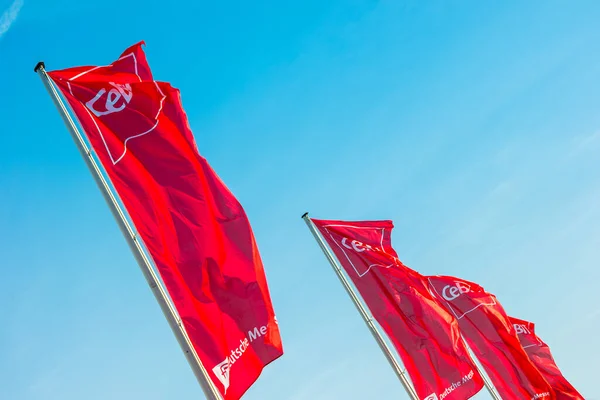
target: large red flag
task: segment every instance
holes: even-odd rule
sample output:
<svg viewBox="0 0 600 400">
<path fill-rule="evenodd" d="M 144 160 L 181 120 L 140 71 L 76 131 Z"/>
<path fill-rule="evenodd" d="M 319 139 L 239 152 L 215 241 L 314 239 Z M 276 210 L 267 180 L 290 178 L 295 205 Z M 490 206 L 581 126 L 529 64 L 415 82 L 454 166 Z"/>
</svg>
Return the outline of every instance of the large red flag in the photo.
<svg viewBox="0 0 600 400">
<path fill-rule="evenodd" d="M 401 358 L 420 398 L 426 400 L 468 399 L 482 389 L 483 382 L 461 339 L 456 319 L 435 301 L 428 289 L 425 278 L 403 265 L 391 245 L 391 233 L 393 226 L 392 221 L 373 221 L 351 222 L 319 220 L 311 219 L 335 254 L 362 297 L 372 314 L 387 334 Z"/>
<path fill-rule="evenodd" d="M 507 399 L 551 399 L 555 398 L 551 387 L 531 361 L 520 344 L 517 336 L 503 308 L 492 294 L 488 293 L 480 286 L 472 282 L 453 277 L 443 276 L 428 276 L 431 288 L 441 304 L 454 314 L 459 323 L 461 333 L 483 366 L 502 398 Z"/>
<path fill-rule="evenodd" d="M 239 399 L 258 377 L 264 366 L 282 355 L 282 345 L 259 253 L 248 219 L 240 204 L 198 152 L 181 103 L 179 91 L 167 83 L 154 81 L 142 47 L 142 42 L 126 50 L 118 60 L 107 66 L 79 67 L 51 72 L 50 76 L 67 100 L 101 162 L 157 267 L 194 347 L 213 382 L 226 399 Z"/>
<path fill-rule="evenodd" d="M 530 359 L 542 374 L 554 390 L 557 400 L 584 400 L 583 396 L 570 384 L 562 374 L 553 358 L 548 345 L 541 340 L 535 333 L 535 327 L 534 323 L 511 317 L 509 317 L 522 346 L 528 355 Z"/>
</svg>

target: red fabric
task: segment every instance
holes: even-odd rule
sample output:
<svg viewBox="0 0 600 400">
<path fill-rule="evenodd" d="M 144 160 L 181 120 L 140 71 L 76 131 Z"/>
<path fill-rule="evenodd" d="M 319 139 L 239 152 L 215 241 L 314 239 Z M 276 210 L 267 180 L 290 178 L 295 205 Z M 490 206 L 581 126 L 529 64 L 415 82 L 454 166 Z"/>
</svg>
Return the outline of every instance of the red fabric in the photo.
<svg viewBox="0 0 600 400">
<path fill-rule="evenodd" d="M 493 295 L 487 292 L 480 286 L 472 282 L 453 277 L 443 276 L 428 276 L 431 288 L 441 304 L 454 314 L 459 323 L 461 333 L 484 368 L 502 398 L 507 399 L 555 399 L 554 394 L 550 386 L 529 358 L 520 344 L 515 331 L 504 310 Z"/>
<path fill-rule="evenodd" d="M 335 254 L 373 315 L 390 339 L 404 364 L 420 399 L 429 400 L 463 400 L 471 397 L 483 388 L 483 382 L 460 337 L 457 322 L 432 296 L 423 277 L 401 263 L 391 245 L 391 233 L 393 226 L 392 221 L 371 221 L 353 222 L 318 220 L 313 219 L 314 223 Z"/>
<path fill-rule="evenodd" d="M 553 358 L 548 345 L 541 340 L 535 333 L 535 327 L 534 323 L 511 317 L 509 317 L 510 321 L 513 326 L 522 346 L 533 363 L 543 375 L 554 390 L 557 400 L 584 400 L 583 396 L 570 384 L 562 374 Z"/>
<path fill-rule="evenodd" d="M 179 92 L 167 83 L 154 81 L 140 42 L 128 49 L 111 65 L 99 67 L 78 67 L 53 72 L 49 74 L 69 103 L 116 190 L 157 267 L 195 349 L 213 382 L 227 400 L 240 398 L 258 377 L 264 366 L 282 355 L 282 345 L 259 252 L 247 217 L 240 204 L 198 152 L 181 103 Z"/>
</svg>

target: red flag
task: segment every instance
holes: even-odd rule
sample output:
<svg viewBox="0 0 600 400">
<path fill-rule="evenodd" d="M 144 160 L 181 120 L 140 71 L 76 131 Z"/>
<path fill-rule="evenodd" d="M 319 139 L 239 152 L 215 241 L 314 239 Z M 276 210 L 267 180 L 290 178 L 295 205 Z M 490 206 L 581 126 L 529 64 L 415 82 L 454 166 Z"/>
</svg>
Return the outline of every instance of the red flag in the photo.
<svg viewBox="0 0 600 400">
<path fill-rule="evenodd" d="M 483 366 L 502 398 L 509 399 L 550 399 L 555 397 L 550 386 L 530 360 L 520 344 L 516 334 L 503 308 L 497 301 L 495 296 L 487 292 L 480 286 L 474 283 L 457 278 L 445 276 L 428 276 L 431 287 L 440 303 L 453 313 L 458 321 L 463 336 Z"/>
<path fill-rule="evenodd" d="M 213 382 L 226 399 L 239 399 L 258 377 L 264 366 L 282 355 L 282 345 L 260 257 L 248 219 L 240 204 L 198 152 L 181 103 L 179 92 L 167 83 L 154 81 L 140 42 L 126 50 L 118 60 L 107 66 L 73 68 L 51 72 L 50 76 L 67 100 L 107 173 L 157 267 L 194 347 Z"/>
<path fill-rule="evenodd" d="M 387 334 L 401 358 L 420 398 L 426 400 L 468 399 L 483 388 L 483 382 L 461 339 L 456 321 L 432 296 L 423 276 L 403 265 L 391 245 L 391 233 L 393 226 L 392 221 L 375 221 L 353 222 L 319 220 L 311 219 L 332 249 L 373 315 Z"/>
<path fill-rule="evenodd" d="M 510 321 L 513 326 L 523 348 L 526 352 L 533 363 L 542 374 L 554 390 L 557 400 L 584 400 L 583 396 L 570 384 L 562 374 L 553 358 L 548 345 L 541 340 L 535 333 L 535 327 L 534 323 L 511 317 L 509 317 Z"/>
</svg>

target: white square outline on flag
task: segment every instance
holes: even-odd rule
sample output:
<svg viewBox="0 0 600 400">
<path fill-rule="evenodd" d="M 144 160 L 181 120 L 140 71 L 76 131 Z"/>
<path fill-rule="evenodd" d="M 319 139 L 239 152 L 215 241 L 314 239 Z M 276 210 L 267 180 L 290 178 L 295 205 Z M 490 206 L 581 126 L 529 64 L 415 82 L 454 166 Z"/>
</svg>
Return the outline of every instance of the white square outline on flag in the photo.
<svg viewBox="0 0 600 400">
<path fill-rule="evenodd" d="M 483 303 L 479 304 L 473 308 L 465 312 L 460 316 L 458 316 L 449 302 L 441 295 L 439 293 L 433 284 L 430 278 L 428 278 L 429 283 L 431 287 L 435 292 L 438 298 L 443 299 L 444 301 L 448 306 L 448 307 L 452 312 L 458 320 L 462 319 L 464 316 L 480 307 L 485 306 L 493 306 L 497 304 L 496 300 L 495 302 L 495 297 L 491 297 L 493 298 L 493 302 L 491 303 Z"/>
<path fill-rule="evenodd" d="M 323 226 L 327 232 L 331 237 L 333 241 L 342 251 L 350 264 L 353 268 L 357 274 L 361 278 L 369 272 L 371 268 L 376 267 L 389 268 L 395 265 L 394 263 L 388 265 L 376 264 L 370 264 L 366 271 L 361 274 L 352 261 L 342 246 L 336 241 L 331 232 L 327 227 L 341 227 L 357 229 L 375 229 L 372 227 L 367 227 L 350 225 L 336 224 L 331 224 Z M 383 241 L 385 233 L 385 228 L 374 228 L 377 229 L 381 229 L 381 239 L 380 243 L 382 252 L 389 255 L 385 250 L 383 245 Z"/>
<path fill-rule="evenodd" d="M 539 344 L 533 344 L 526 346 L 522 346 L 524 350 L 525 349 L 531 347 L 539 347 L 543 346 L 543 343 L 539 337 L 535 333 L 534 327 L 533 329 L 532 326 L 534 326 L 534 323 L 527 321 L 527 329 L 534 335 L 535 339 L 538 343 Z M 519 336 L 518 332 L 517 334 L 516 332 L 517 337 Z"/>
<path fill-rule="evenodd" d="M 127 137 L 123 142 L 124 150 L 116 160 L 108 147 L 105 139 L 100 128 L 88 108 L 84 105 L 83 107 L 87 112 L 90 118 L 96 127 L 108 154 L 114 166 L 127 154 L 127 142 L 131 139 L 137 138 L 146 135 L 155 129 L 158 125 L 159 121 L 158 117 L 162 111 L 164 101 L 166 97 L 155 80 L 152 80 L 161 96 L 159 109 L 155 117 L 155 125 L 145 132 Z M 109 65 L 93 67 L 76 75 L 67 81 L 67 86 L 69 87 L 69 91 L 74 97 L 70 83 L 70 82 L 75 80 L 88 73 L 97 69 L 112 67 L 117 62 L 131 56 L 134 61 L 134 72 L 141 83 L 142 80 L 138 73 L 137 60 L 134 53 L 132 52 L 122 56 L 118 59 Z"/>
</svg>

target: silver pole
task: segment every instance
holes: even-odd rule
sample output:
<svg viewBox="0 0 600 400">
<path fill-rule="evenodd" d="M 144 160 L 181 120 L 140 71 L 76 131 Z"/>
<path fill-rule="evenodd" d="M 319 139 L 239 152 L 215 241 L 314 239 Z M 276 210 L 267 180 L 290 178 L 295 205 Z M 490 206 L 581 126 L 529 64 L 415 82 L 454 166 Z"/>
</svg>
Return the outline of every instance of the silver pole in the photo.
<svg viewBox="0 0 600 400">
<path fill-rule="evenodd" d="M 461 332 L 460 334 L 461 339 L 477 370 L 482 378 L 484 385 L 491 396 L 495 400 L 502 400 L 497 393 L 486 372 L 480 367 L 479 361 L 466 341 Z M 430 281 L 427 287 L 429 292 L 434 299 L 438 299 L 438 295 Z M 474 361 L 477 360 L 477 362 Z"/>
<path fill-rule="evenodd" d="M 44 62 L 39 62 L 34 70 L 40 77 L 44 85 L 51 97 L 66 126 L 110 209 L 138 264 L 162 311 L 186 356 L 187 360 L 197 379 L 207 400 L 221 400 L 220 394 L 214 386 L 193 347 L 190 340 L 176 311 L 168 299 L 168 296 L 152 266 L 152 262 L 143 249 L 141 239 L 137 237 L 135 232 L 126 217 L 108 183 L 64 104 L 46 72 Z"/>
<path fill-rule="evenodd" d="M 480 366 L 477 362 L 473 361 L 478 371 L 484 382 L 484 384 L 489 393 L 494 400 L 503 400 L 496 391 L 487 374 Z M 478 361 L 472 350 L 464 338 L 461 333 L 461 338 L 469 353 L 472 359 Z"/>
<path fill-rule="evenodd" d="M 306 212 L 302 217 L 336 273 L 337 276 L 370 330 L 372 334 L 403 386 L 409 396 L 413 400 L 419 400 L 415 391 L 395 357 L 379 331 L 373 322 L 373 319 L 360 301 L 338 264 L 335 256 L 331 251 L 308 216 Z"/>
</svg>

